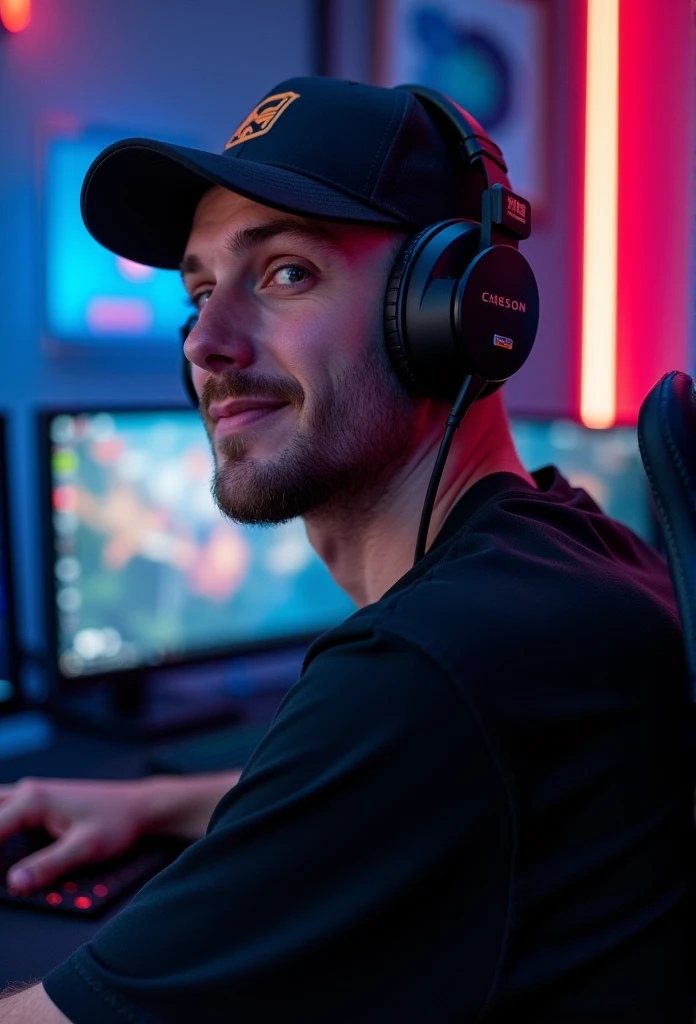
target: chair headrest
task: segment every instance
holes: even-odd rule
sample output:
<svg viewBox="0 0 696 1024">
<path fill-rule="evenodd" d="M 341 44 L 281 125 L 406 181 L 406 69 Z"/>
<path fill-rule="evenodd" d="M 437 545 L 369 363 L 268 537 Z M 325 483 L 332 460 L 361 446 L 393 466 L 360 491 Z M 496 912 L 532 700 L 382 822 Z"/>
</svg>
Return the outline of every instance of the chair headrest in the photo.
<svg viewBox="0 0 696 1024">
<path fill-rule="evenodd" d="M 638 442 L 643 463 L 652 491 L 663 531 L 668 564 L 680 611 L 687 662 L 691 681 L 692 696 L 696 701 L 696 385 L 691 377 L 681 371 L 671 371 L 663 376 L 652 388 L 643 402 L 638 416 Z"/>
</svg>

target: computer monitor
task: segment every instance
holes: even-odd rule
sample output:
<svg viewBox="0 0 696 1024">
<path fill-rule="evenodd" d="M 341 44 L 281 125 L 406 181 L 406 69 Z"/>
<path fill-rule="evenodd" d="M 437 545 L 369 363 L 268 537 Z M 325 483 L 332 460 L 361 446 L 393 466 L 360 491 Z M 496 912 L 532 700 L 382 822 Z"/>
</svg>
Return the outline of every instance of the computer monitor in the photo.
<svg viewBox="0 0 696 1024">
<path fill-rule="evenodd" d="M 337 585 L 309 544 L 302 520 L 271 528 L 242 526 L 226 521 L 211 497 L 212 453 L 200 416 L 194 409 L 143 409 L 52 411 L 39 414 L 40 459 L 47 562 L 49 659 L 60 688 L 171 666 L 290 645 L 304 645 L 354 612 L 355 605 Z"/>
<path fill-rule="evenodd" d="M 0 716 L 18 709 L 20 705 L 18 646 L 16 636 L 14 598 L 14 586 L 12 560 L 12 546 L 10 536 L 10 517 L 8 491 L 6 418 L 0 414 Z"/>
<path fill-rule="evenodd" d="M 547 420 L 511 417 L 512 432 L 521 461 L 530 472 L 550 464 L 556 465 L 573 486 L 584 488 L 608 515 L 628 526 L 651 545 L 660 546 L 660 537 L 649 485 L 642 463 L 635 428 L 615 427 L 607 429 L 591 429 L 567 419 Z"/>
</svg>

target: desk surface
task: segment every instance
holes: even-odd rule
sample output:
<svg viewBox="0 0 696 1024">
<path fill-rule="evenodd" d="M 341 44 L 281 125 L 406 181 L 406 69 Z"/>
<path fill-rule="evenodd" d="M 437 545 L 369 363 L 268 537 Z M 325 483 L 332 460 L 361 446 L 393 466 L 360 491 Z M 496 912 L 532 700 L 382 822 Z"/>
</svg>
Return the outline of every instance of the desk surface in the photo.
<svg viewBox="0 0 696 1024">
<path fill-rule="evenodd" d="M 47 972 L 67 958 L 77 947 L 87 941 L 134 896 L 131 890 L 95 920 L 57 914 L 53 917 L 44 911 L 0 905 L 0 992 L 12 981 L 25 982 L 42 978 Z M 167 742 L 161 738 L 148 744 L 125 744 L 58 726 L 54 743 L 49 747 L 20 756 L 0 761 L 0 783 L 13 782 L 26 775 L 71 778 L 132 779 L 145 776 L 148 756 L 153 748 Z M 270 701 L 265 700 L 262 707 L 249 707 L 248 721 L 268 720 L 282 697 L 278 695 Z"/>
</svg>

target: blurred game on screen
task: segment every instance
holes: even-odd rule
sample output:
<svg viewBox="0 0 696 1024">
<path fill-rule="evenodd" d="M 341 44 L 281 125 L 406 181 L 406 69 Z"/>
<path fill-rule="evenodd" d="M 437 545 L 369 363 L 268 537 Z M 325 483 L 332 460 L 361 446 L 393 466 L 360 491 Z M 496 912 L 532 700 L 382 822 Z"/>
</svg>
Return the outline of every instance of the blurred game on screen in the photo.
<svg viewBox="0 0 696 1024">
<path fill-rule="evenodd" d="M 301 519 L 273 528 L 241 526 L 226 521 L 211 498 L 212 456 L 202 423 L 194 410 L 137 411 L 55 414 L 50 421 L 54 564 L 60 669 L 63 675 L 74 677 L 166 662 L 231 648 L 320 633 L 348 616 L 356 607 L 338 587 L 308 543 Z"/>
</svg>

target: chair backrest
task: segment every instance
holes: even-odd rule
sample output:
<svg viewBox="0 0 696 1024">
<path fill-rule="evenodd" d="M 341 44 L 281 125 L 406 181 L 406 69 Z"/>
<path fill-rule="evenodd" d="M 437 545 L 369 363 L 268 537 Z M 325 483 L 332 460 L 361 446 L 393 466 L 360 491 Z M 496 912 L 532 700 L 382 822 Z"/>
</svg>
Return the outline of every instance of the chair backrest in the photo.
<svg viewBox="0 0 696 1024">
<path fill-rule="evenodd" d="M 696 703 L 696 384 L 690 376 L 680 371 L 671 371 L 663 376 L 651 389 L 641 406 L 638 422 L 638 438 L 641 457 L 652 491 L 663 532 L 667 561 L 678 604 L 682 626 L 688 671 L 690 676 L 692 698 Z"/>
</svg>

